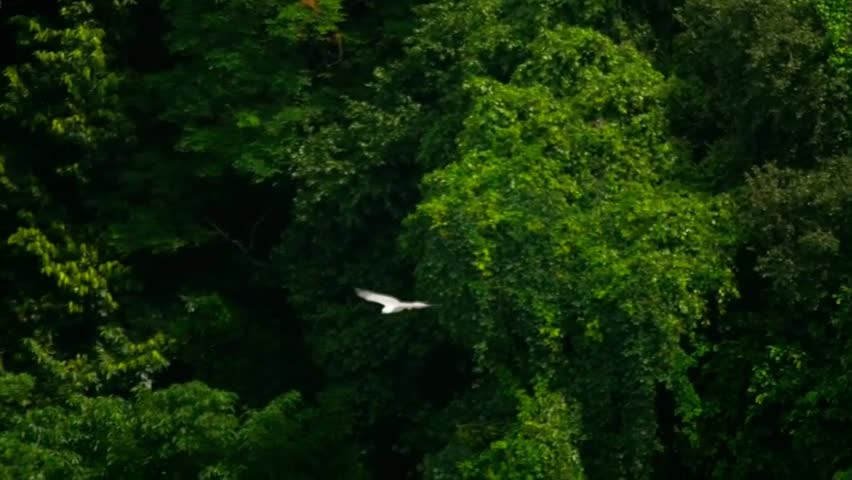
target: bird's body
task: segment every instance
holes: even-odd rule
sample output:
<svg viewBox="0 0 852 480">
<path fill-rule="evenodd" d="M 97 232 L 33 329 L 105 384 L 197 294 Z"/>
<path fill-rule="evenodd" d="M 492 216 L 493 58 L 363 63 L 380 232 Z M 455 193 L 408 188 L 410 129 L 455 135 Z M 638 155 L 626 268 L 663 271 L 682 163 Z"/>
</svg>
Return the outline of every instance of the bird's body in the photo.
<svg viewBox="0 0 852 480">
<path fill-rule="evenodd" d="M 426 308 L 433 305 L 423 302 L 404 302 L 394 297 L 364 289 L 356 288 L 355 291 L 357 295 L 367 301 L 384 305 L 380 313 L 387 314 L 396 313 L 405 310 Z"/>
</svg>

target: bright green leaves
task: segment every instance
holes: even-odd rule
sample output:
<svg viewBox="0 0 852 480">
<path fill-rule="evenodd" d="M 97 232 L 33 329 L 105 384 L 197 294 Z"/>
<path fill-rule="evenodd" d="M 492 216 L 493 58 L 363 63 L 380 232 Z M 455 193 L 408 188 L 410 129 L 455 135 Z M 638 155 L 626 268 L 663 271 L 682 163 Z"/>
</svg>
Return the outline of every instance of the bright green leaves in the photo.
<svg viewBox="0 0 852 480">
<path fill-rule="evenodd" d="M 27 350 L 43 373 L 42 383 L 50 385 L 61 397 L 116 389 L 125 390 L 142 387 L 152 375 L 165 369 L 169 364 L 165 357 L 174 343 L 161 334 L 157 334 L 141 342 L 132 342 L 121 329 L 113 326 L 99 328 L 100 341 L 96 344 L 92 358 L 85 355 L 78 355 L 68 360 L 60 360 L 55 357 L 51 336 L 38 334 L 37 338 L 29 338 L 24 340 Z"/>
<path fill-rule="evenodd" d="M 186 462 L 184 468 L 191 467 L 186 473 L 195 471 L 202 475 L 217 464 L 216 460 L 226 454 L 234 437 L 234 430 L 240 425 L 236 414 L 236 394 L 213 389 L 199 382 L 191 382 L 183 385 L 176 385 L 167 389 L 139 396 L 135 412 L 138 416 L 138 433 L 148 449 L 153 448 L 155 462 L 166 465 L 178 459 Z"/>
<path fill-rule="evenodd" d="M 28 374 L 17 374 L 9 373 L 0 368 L 0 424 L 5 424 L 13 413 L 26 408 L 32 404 L 32 395 L 35 388 L 35 381 L 34 377 Z"/>
<path fill-rule="evenodd" d="M 175 342 L 161 333 L 156 334 L 143 342 L 137 343 L 132 342 L 128 339 L 123 330 L 113 327 L 101 328 L 100 335 L 104 344 L 96 345 L 95 350 L 99 370 L 107 382 L 115 377 L 125 377 L 129 375 L 138 373 L 143 376 L 140 380 L 144 381 L 152 375 L 159 372 L 170 364 L 164 355 L 170 352 Z"/>
<path fill-rule="evenodd" d="M 509 85 L 483 78 L 468 83 L 474 103 L 459 137 L 460 159 L 428 175 L 424 183 L 425 199 L 409 219 L 406 243 L 419 257 L 418 279 L 443 304 L 455 305 L 452 310 L 437 312 L 445 328 L 474 351 L 483 374 L 510 375 L 519 380 L 541 375 L 563 382 L 582 401 L 587 432 L 601 431 L 618 409 L 625 415 L 618 440 L 591 433 L 587 464 L 597 475 L 646 476 L 645 463 L 654 445 L 653 412 L 646 407 L 654 401 L 656 383 L 665 384 L 683 404 L 678 410 L 684 417 L 696 417 L 696 396 L 685 374 L 692 362 L 681 344 L 706 316 L 708 294 L 722 300 L 734 294 L 729 254 L 734 239 L 729 200 L 698 195 L 673 180 L 677 152 L 668 142 L 663 104 L 666 90 L 661 78 L 640 55 L 589 30 L 563 27 L 544 32 L 531 48 L 531 58 L 517 69 Z M 614 403 L 607 392 L 631 390 L 632 400 Z M 614 448 L 631 460 L 616 464 L 604 460 Z M 620 364 L 621 374 L 596 363 L 604 360 Z"/>
<path fill-rule="evenodd" d="M 530 47 L 530 59 L 518 68 L 513 77 L 516 82 L 523 83 L 539 82 L 547 86 L 559 97 L 573 97 L 584 104 L 583 115 L 593 114 L 619 116 L 645 113 L 657 109 L 662 99 L 661 91 L 664 86 L 662 75 L 653 69 L 648 59 L 632 48 L 614 48 L 613 40 L 593 30 L 573 28 L 561 25 L 552 30 L 543 32 Z"/>
<path fill-rule="evenodd" d="M 136 399 L 126 400 L 116 397 L 76 397 L 65 405 L 48 406 L 30 410 L 24 415 L 12 421 L 0 436 L 0 444 L 7 457 L 0 462 L 0 478 L 26 478 L 39 472 L 71 479 L 112 478 L 149 478 L 164 469 L 175 475 L 196 477 L 215 470 L 218 462 L 227 455 L 239 421 L 235 416 L 233 395 L 214 390 L 197 383 L 191 383 L 156 392 L 141 392 Z M 221 475 L 206 478 L 235 478 Z"/>
<path fill-rule="evenodd" d="M 641 315 L 643 302 L 631 303 L 632 299 L 646 294 L 655 300 L 648 306 L 653 309 L 665 305 L 665 309 L 690 324 L 702 317 L 704 307 L 702 297 L 709 289 L 718 291 L 722 299 L 732 293 L 731 276 L 726 267 L 726 252 L 734 241 L 731 227 L 730 202 L 724 198 L 715 199 L 698 195 L 674 184 L 664 188 L 634 184 L 626 185 L 620 195 L 603 201 L 595 208 L 580 216 L 583 220 L 571 226 L 570 232 L 582 233 L 584 225 L 599 226 L 591 233 L 590 243 L 578 236 L 572 235 L 560 241 L 561 245 L 568 246 L 567 256 L 576 257 L 582 267 L 573 274 L 578 284 L 586 285 L 593 298 L 617 301 L 628 316 Z M 594 281 L 596 277 L 604 282 L 599 285 Z"/>
<path fill-rule="evenodd" d="M 604 113 L 605 108 L 589 108 L 589 119 L 576 116 L 586 91 L 577 88 L 577 97 L 555 98 L 543 86 L 517 87 L 479 79 L 471 84 L 476 102 L 459 141 L 463 152 L 467 152 L 459 161 L 430 175 L 425 182 L 427 201 L 420 205 L 411 222 L 423 221 L 441 247 L 433 247 L 435 252 L 444 250 L 457 260 L 469 257 L 479 271 L 487 272 L 499 251 L 513 266 L 504 266 L 514 273 L 528 260 L 517 255 L 527 247 L 534 258 L 547 243 L 563 257 L 576 258 L 578 249 L 589 254 L 585 268 L 599 265 L 613 272 L 602 276 L 609 283 L 628 274 L 636 265 L 619 266 L 617 259 L 625 241 L 636 242 L 653 257 L 665 255 L 672 247 L 683 245 L 683 266 L 672 271 L 666 261 L 658 273 L 687 271 L 694 253 L 704 252 L 712 259 L 718 244 L 698 245 L 700 239 L 714 237 L 716 224 L 721 228 L 728 220 L 724 206 L 720 211 L 676 188 L 669 193 L 643 184 L 657 182 L 674 160 L 673 148 L 666 146 L 661 114 L 654 112 L 656 123 L 647 124 L 643 137 L 638 130 L 631 131 L 634 145 L 625 146 L 626 131 L 591 139 L 599 129 L 630 127 L 635 116 L 621 119 L 615 110 L 609 127 L 596 125 L 595 116 Z M 625 61 L 627 71 L 614 71 L 611 76 L 635 74 L 628 68 L 645 68 L 651 80 L 634 89 L 626 89 L 623 96 L 643 96 L 663 92 L 659 86 L 649 87 L 658 76 L 644 62 L 636 60 L 637 66 Z M 592 33 L 566 29 L 565 42 L 582 52 L 596 44 L 585 41 Z M 596 77 L 578 65 L 577 72 L 553 71 L 553 78 L 579 80 L 585 76 Z M 593 296 L 599 299 L 621 297 L 596 290 Z M 553 50 L 573 55 L 564 44 L 557 44 Z M 606 251 L 604 238 L 609 238 L 616 250 Z M 553 239 L 535 248 L 528 246 L 548 237 Z M 660 100 L 652 97 L 647 100 L 659 108 Z M 581 243 L 582 234 L 591 235 L 587 244 Z M 532 72 L 534 68 L 522 66 L 519 71 Z M 683 303 L 678 310 L 692 310 Z M 698 313 L 681 312 L 694 318 Z M 600 71 L 594 63 L 587 68 Z M 575 205 L 589 206 L 580 211 Z"/>
<path fill-rule="evenodd" d="M 562 394 L 548 390 L 544 385 L 536 385 L 534 395 L 529 395 L 523 391 L 517 392 L 519 404 L 516 424 L 500 439 L 493 441 L 488 448 L 473 458 L 458 463 L 458 478 L 468 480 L 558 480 L 580 480 L 584 478 L 583 469 L 575 443 L 579 435 L 579 413 L 575 407 L 568 404 Z M 436 472 L 430 472 L 435 479 L 440 478 Z"/>
<path fill-rule="evenodd" d="M 340 395 L 323 394 L 317 407 L 308 406 L 295 391 L 283 394 L 258 411 L 239 412 L 235 394 L 207 387 L 199 382 L 174 385 L 164 389 L 152 388 L 153 376 L 168 365 L 166 357 L 173 343 L 158 334 L 138 343 L 128 339 L 123 331 L 113 327 L 100 330 L 102 341 L 91 356 L 80 355 L 67 361 L 55 358 L 49 343 L 30 339 L 26 342 L 36 363 L 35 375 L 16 374 L 0 370 L 0 478 L 25 478 L 37 474 L 49 474 L 71 479 L 150 478 L 166 471 L 179 477 L 221 479 L 252 478 L 273 472 L 293 478 L 361 478 L 356 452 L 347 444 L 349 417 Z"/>
<path fill-rule="evenodd" d="M 243 111 L 245 112 L 237 112 L 237 127 L 242 128 L 255 128 L 261 126 L 261 120 L 255 112 Z"/>
<path fill-rule="evenodd" d="M 73 315 L 84 313 L 105 316 L 117 308 L 113 281 L 124 274 L 123 267 L 116 262 L 100 259 L 98 241 L 89 236 L 84 243 L 75 226 L 66 224 L 68 213 L 80 213 L 70 197 L 86 190 L 93 176 L 93 166 L 112 145 L 126 143 L 128 124 L 118 97 L 123 77 L 110 66 L 106 31 L 96 22 L 91 3 L 70 0 L 60 2 L 60 17 L 51 22 L 35 17 L 14 17 L 10 23 L 17 26 L 20 64 L 6 67 L 3 73 L 4 93 L 0 100 L 0 119 L 3 123 L 2 153 L 5 157 L 0 187 L 4 192 L 0 210 L 8 210 L 9 219 L 3 227 L 3 243 L 15 247 L 4 260 L 19 259 L 18 252 L 24 251 L 36 258 L 41 275 L 50 279 L 57 288 L 53 293 L 45 293 L 40 282 L 11 262 L 4 266 L 16 280 L 8 299 L 18 323 L 3 321 L 6 330 L 23 322 L 54 315 L 60 312 Z M 40 225 L 53 224 L 52 231 L 40 231 L 33 220 L 37 214 Z M 118 7 L 107 5 L 97 13 L 107 15 Z"/>
<path fill-rule="evenodd" d="M 92 21 L 78 21 L 65 28 L 52 28 L 44 26 L 37 19 L 17 17 L 15 22 L 23 28 L 21 44 L 34 46 L 32 61 L 17 66 L 7 67 L 4 73 L 8 84 L 5 96 L 0 104 L 0 113 L 8 118 L 13 117 L 22 125 L 37 134 L 49 133 L 56 138 L 86 148 L 93 148 L 107 141 L 119 139 L 127 120 L 119 110 L 117 93 L 122 78 L 108 66 L 104 43 L 105 31 Z M 62 8 L 63 16 L 78 18 L 82 13 L 73 9 L 87 3 L 72 1 Z M 47 109 L 40 106 L 44 101 L 48 102 Z"/>
<path fill-rule="evenodd" d="M 3 227 L 3 244 L 12 247 L 4 257 L 4 276 L 13 280 L 5 303 L 11 311 L 3 321 L 4 330 L 21 334 L 27 322 L 35 321 L 42 326 L 53 325 L 75 317 L 108 316 L 118 308 L 114 295 L 126 277 L 125 267 L 118 262 L 103 258 L 101 239 L 91 235 L 92 225 L 82 228 L 67 219 L 86 215 L 79 199 L 97 204 L 92 182 L 105 172 L 92 167 L 113 152 L 113 147 L 128 142 L 127 129 L 129 125 L 118 96 L 123 76 L 113 69 L 107 33 L 95 17 L 122 14 L 120 3 L 94 6 L 88 2 L 70 0 L 60 2 L 58 18 L 47 21 L 40 17 L 14 17 L 10 23 L 17 27 L 20 64 L 6 67 L 4 79 L 8 85 L 0 102 L 0 117 L 2 121 L 4 165 L 1 183 L 5 194 L 2 207 L 9 215 Z"/>
<path fill-rule="evenodd" d="M 541 128 L 546 128 L 553 148 L 566 157 L 562 161 L 590 176 L 583 181 L 594 181 L 600 177 L 605 184 L 614 177 L 652 182 L 669 173 L 677 157 L 673 147 L 665 136 L 667 125 L 662 103 L 666 93 L 666 86 L 661 75 L 633 48 L 617 47 L 606 37 L 591 30 L 560 27 L 544 33 L 530 46 L 530 59 L 519 67 L 513 76 L 513 83 L 524 85 L 545 85 L 559 101 L 566 103 L 560 111 L 572 113 L 576 119 L 569 128 L 559 129 L 568 119 L 556 116 L 549 119 Z"/>
<path fill-rule="evenodd" d="M 65 478 L 104 478 L 108 472 L 120 473 L 112 469 L 119 458 L 133 450 L 136 435 L 128 418 L 131 414 L 126 401 L 116 397 L 86 397 L 96 392 L 115 393 L 133 389 L 142 392 L 150 390 L 149 377 L 167 365 L 164 355 L 169 343 L 161 336 L 157 335 L 138 343 L 130 341 L 121 330 L 112 327 L 100 329 L 103 343 L 96 346 L 94 359 L 81 354 L 69 359 L 56 358 L 49 336 L 42 339 L 29 338 L 23 342 L 35 364 L 34 374 L 17 374 L 0 370 L 0 450 L 0 478 L 26 478 L 35 474 L 61 475 Z"/>
<path fill-rule="evenodd" d="M 813 3 L 825 27 L 829 41 L 834 49 L 829 58 L 829 64 L 848 77 L 852 74 L 852 3 L 848 0 L 814 0 Z"/>
<path fill-rule="evenodd" d="M 65 307 L 68 313 L 97 313 L 104 316 L 119 308 L 110 289 L 112 280 L 120 278 L 125 272 L 125 268 L 117 261 L 100 261 L 97 249 L 88 244 L 75 242 L 62 228 L 56 227 L 63 241 L 58 245 L 50 240 L 42 231 L 36 228 L 21 228 L 8 238 L 7 243 L 20 248 L 37 258 L 43 275 L 53 279 L 64 297 L 68 298 Z"/>
</svg>

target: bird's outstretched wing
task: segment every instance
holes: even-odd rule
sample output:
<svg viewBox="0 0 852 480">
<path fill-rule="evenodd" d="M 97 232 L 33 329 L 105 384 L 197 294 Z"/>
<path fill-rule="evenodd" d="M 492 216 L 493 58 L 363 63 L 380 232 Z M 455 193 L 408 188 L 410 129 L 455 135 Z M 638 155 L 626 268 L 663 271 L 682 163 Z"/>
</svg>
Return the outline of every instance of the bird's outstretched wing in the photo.
<svg viewBox="0 0 852 480">
<path fill-rule="evenodd" d="M 405 309 L 419 309 L 426 308 L 434 306 L 433 304 L 417 301 L 419 302 L 405 302 L 401 304 L 401 307 Z"/>
<path fill-rule="evenodd" d="M 391 296 L 378 293 L 368 290 L 358 288 L 354 288 L 357 295 L 367 301 L 381 304 L 387 306 L 397 306 L 402 303 L 397 299 Z"/>
</svg>

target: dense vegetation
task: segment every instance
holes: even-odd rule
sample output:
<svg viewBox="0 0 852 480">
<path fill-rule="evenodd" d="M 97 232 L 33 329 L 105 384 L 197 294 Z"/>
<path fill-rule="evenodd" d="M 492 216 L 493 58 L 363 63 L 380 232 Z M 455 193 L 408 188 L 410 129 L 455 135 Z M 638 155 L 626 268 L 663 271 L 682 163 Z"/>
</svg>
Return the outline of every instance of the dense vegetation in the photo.
<svg viewBox="0 0 852 480">
<path fill-rule="evenodd" d="M 0 35 L 0 479 L 608 479 L 705 479 L 852 478 L 852 4 L 849 0 L 216 0 L 2 0 Z M 439 303 L 435 308 L 385 315 L 352 294 L 356 286 Z"/>
</svg>

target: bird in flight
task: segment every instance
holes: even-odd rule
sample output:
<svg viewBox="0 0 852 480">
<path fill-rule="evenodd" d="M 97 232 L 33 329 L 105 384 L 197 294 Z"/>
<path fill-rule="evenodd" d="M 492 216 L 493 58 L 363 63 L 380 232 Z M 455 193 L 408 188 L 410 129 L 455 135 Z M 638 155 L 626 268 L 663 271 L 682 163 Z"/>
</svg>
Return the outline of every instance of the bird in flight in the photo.
<svg viewBox="0 0 852 480">
<path fill-rule="evenodd" d="M 354 288 L 357 295 L 367 301 L 377 303 L 383 305 L 381 313 L 385 314 L 396 313 L 404 310 L 413 309 L 420 309 L 429 307 L 434 305 L 422 302 L 404 302 L 394 297 L 359 288 Z"/>
</svg>

